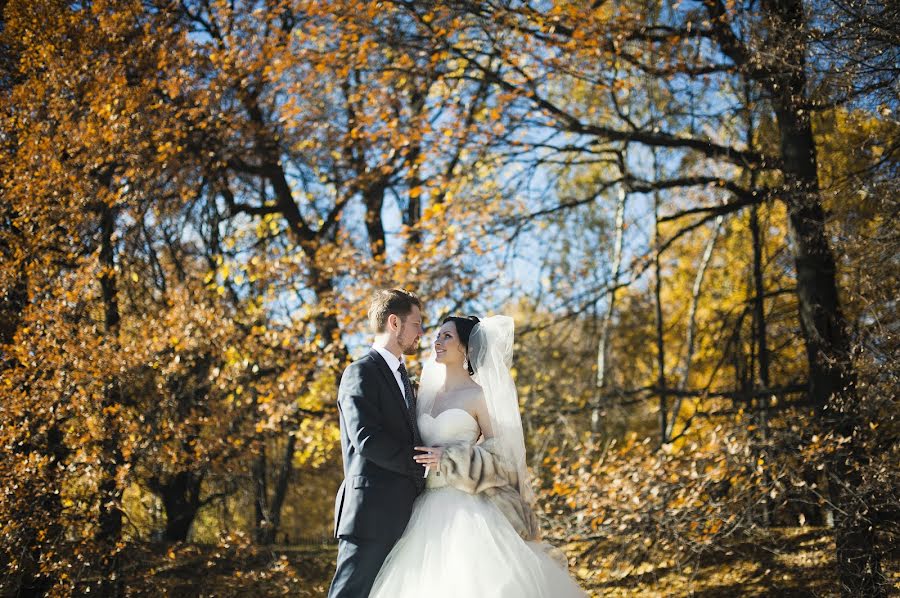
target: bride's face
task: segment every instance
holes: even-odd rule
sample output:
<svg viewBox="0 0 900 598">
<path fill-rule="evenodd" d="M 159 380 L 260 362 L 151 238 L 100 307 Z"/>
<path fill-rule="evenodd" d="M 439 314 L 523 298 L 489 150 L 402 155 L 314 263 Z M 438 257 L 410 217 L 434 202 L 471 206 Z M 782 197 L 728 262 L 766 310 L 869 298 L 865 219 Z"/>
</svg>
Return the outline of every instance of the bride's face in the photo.
<svg viewBox="0 0 900 598">
<path fill-rule="evenodd" d="M 465 359 L 464 347 L 460 341 L 455 324 L 451 321 L 443 324 L 437 334 L 434 344 L 436 358 L 436 362 L 446 365 L 462 365 Z"/>
</svg>

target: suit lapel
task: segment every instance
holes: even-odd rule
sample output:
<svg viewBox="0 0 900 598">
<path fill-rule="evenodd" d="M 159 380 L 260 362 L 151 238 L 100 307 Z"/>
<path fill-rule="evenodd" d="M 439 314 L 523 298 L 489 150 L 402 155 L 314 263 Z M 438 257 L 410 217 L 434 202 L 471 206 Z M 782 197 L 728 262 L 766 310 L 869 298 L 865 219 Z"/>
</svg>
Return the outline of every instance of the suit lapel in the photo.
<svg viewBox="0 0 900 598">
<path fill-rule="evenodd" d="M 383 357 L 375 350 L 371 348 L 369 355 L 373 358 L 382 374 L 388 386 L 396 398 L 400 407 L 402 410 L 403 418 L 411 432 L 414 434 L 414 431 L 410 422 L 410 418 L 406 416 L 407 412 L 407 406 L 406 401 L 393 373 Z"/>
</svg>

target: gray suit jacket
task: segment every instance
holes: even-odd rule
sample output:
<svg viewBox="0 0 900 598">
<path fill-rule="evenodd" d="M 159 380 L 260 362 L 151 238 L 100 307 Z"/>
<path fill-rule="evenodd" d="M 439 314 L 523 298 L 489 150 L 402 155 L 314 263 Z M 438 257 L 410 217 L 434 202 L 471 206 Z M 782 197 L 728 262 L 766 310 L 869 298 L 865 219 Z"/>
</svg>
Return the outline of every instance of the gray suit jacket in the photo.
<svg viewBox="0 0 900 598">
<path fill-rule="evenodd" d="M 413 502 L 418 493 L 416 480 L 424 475 L 424 469 L 413 461 L 414 432 L 408 418 L 405 400 L 392 373 L 383 358 L 374 350 L 348 366 L 342 376 L 338 393 L 340 432 L 344 469 L 344 479 L 336 495 L 334 533 L 336 537 L 379 538 L 384 540 L 399 538 L 409 521 Z"/>
</svg>

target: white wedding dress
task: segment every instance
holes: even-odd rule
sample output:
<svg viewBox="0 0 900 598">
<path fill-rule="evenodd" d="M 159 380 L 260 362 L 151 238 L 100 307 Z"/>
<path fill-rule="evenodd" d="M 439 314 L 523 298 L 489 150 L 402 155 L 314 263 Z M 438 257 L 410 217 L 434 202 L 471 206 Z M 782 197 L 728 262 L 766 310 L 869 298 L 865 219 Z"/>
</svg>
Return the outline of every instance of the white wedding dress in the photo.
<svg viewBox="0 0 900 598">
<path fill-rule="evenodd" d="M 426 489 L 415 501 L 411 518 L 405 531 L 383 564 L 369 598 L 581 598 L 586 596 L 559 562 L 550 557 L 541 544 L 524 541 L 498 508 L 481 495 L 467 493 L 447 485 L 442 476 L 431 470 L 426 481 Z M 418 422 L 423 442 L 429 446 L 444 446 L 456 442 L 475 442 L 480 435 L 479 425 L 468 412 L 457 407 L 440 412 L 435 418 L 427 414 L 419 415 Z"/>
</svg>

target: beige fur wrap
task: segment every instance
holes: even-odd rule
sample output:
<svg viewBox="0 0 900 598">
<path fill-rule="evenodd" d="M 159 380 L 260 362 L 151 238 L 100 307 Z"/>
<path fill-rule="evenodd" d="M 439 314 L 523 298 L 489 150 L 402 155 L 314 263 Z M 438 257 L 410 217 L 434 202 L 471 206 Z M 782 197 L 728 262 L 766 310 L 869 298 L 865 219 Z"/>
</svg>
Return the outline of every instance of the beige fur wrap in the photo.
<svg viewBox="0 0 900 598">
<path fill-rule="evenodd" d="M 524 540 L 536 542 L 540 541 L 540 532 L 539 523 L 531 507 L 522 498 L 518 491 L 518 477 L 515 467 L 511 466 L 499 455 L 493 439 L 488 439 L 479 444 L 464 442 L 451 444 L 444 447 L 440 463 L 440 472 L 444 476 L 447 484 L 470 494 L 481 494 L 497 506 Z"/>
</svg>

